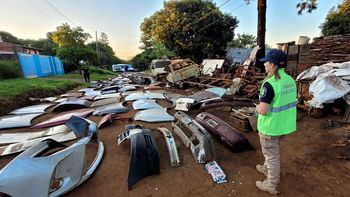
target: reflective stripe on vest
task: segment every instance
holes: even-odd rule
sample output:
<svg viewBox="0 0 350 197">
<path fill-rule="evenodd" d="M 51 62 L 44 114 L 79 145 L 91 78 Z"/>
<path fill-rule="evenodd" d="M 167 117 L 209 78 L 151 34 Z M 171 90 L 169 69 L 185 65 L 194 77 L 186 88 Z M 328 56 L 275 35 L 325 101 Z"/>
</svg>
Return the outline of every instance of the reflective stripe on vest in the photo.
<svg viewBox="0 0 350 197">
<path fill-rule="evenodd" d="M 275 112 L 275 113 L 287 110 L 291 108 L 296 107 L 296 102 L 292 102 L 290 103 L 289 103 L 285 105 L 278 107 L 272 107 L 270 108 L 270 112 Z"/>
</svg>

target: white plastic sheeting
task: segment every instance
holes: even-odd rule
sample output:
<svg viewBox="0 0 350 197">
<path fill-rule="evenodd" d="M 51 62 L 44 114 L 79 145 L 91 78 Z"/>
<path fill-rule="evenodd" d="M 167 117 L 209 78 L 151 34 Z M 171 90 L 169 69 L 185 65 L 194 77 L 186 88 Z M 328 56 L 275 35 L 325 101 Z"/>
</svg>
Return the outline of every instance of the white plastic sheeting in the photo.
<svg viewBox="0 0 350 197">
<path fill-rule="evenodd" d="M 323 108 L 323 103 L 332 103 L 336 99 L 343 97 L 350 106 L 350 81 L 346 81 L 350 79 L 350 62 L 345 62 L 343 63 L 329 63 L 319 66 L 315 66 L 301 73 L 297 78 L 297 80 L 302 80 L 315 79 L 310 85 L 309 90 L 310 94 L 314 96 L 308 103 L 313 107 L 318 108 Z"/>
</svg>

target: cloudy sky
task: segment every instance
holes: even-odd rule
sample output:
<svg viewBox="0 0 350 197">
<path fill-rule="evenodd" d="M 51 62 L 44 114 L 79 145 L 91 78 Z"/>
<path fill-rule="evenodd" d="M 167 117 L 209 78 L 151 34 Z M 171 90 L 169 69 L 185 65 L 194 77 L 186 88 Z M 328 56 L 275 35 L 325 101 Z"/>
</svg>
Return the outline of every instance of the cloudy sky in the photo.
<svg viewBox="0 0 350 197">
<path fill-rule="evenodd" d="M 139 27 L 145 17 L 149 17 L 156 11 L 161 9 L 163 5 L 163 0 L 1 0 L 0 25 L 0 31 L 7 31 L 17 37 L 26 39 L 29 38 L 34 39 L 45 38 L 47 32 L 54 31 L 58 25 L 66 22 L 72 26 L 80 26 L 87 32 L 94 36 L 96 31 L 99 33 L 104 32 L 108 35 L 110 43 L 118 57 L 129 59 L 141 51 L 139 50 L 140 42 L 140 32 Z M 297 41 L 299 36 L 307 36 L 312 38 L 320 35 L 320 25 L 324 20 L 329 10 L 340 2 L 340 0 L 318 0 L 318 9 L 311 14 L 305 13 L 302 15 L 297 15 L 297 10 L 295 7 L 299 0 L 267 0 L 267 23 L 266 42 L 273 48 L 277 42 Z M 257 0 L 253 0 L 249 5 L 244 4 L 244 0 L 213 0 L 222 12 L 228 13 L 238 18 L 239 24 L 236 33 L 247 33 L 256 35 L 257 23 Z"/>
</svg>

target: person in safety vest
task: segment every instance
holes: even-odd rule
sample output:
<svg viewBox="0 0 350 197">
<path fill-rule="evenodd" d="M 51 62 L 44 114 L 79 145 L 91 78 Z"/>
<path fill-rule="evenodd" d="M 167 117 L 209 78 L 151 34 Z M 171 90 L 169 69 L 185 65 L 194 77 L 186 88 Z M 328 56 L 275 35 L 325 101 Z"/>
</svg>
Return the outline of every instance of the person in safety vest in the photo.
<svg viewBox="0 0 350 197">
<path fill-rule="evenodd" d="M 257 124 L 258 128 L 261 146 L 265 161 L 263 165 L 256 165 L 256 170 L 266 176 L 265 181 L 256 181 L 256 185 L 260 190 L 275 194 L 279 194 L 278 186 L 280 179 L 280 140 L 283 135 L 290 134 L 296 130 L 296 100 L 297 94 L 296 85 L 294 79 L 284 71 L 286 59 L 285 53 L 279 50 L 273 49 L 268 52 L 265 58 L 260 59 L 264 64 L 265 70 L 268 75 L 261 85 L 259 96 L 260 103 L 256 107 L 258 114 L 258 120 Z"/>
<path fill-rule="evenodd" d="M 88 67 L 85 61 L 81 60 L 80 60 L 79 64 L 80 63 L 82 67 L 82 70 L 85 82 L 88 83 L 90 83 L 90 72 Z"/>
</svg>

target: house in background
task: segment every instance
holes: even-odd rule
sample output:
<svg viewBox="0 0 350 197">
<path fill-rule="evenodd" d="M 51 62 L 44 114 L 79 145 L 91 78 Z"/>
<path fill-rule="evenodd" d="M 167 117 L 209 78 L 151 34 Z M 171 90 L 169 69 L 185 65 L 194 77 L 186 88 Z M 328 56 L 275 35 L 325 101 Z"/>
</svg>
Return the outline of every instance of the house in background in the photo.
<svg viewBox="0 0 350 197">
<path fill-rule="evenodd" d="M 17 44 L 10 43 L 4 42 L 0 39 L 0 60 L 14 60 L 18 58 L 17 55 L 18 53 L 29 54 L 35 54 L 39 55 L 41 49 Z"/>
</svg>

